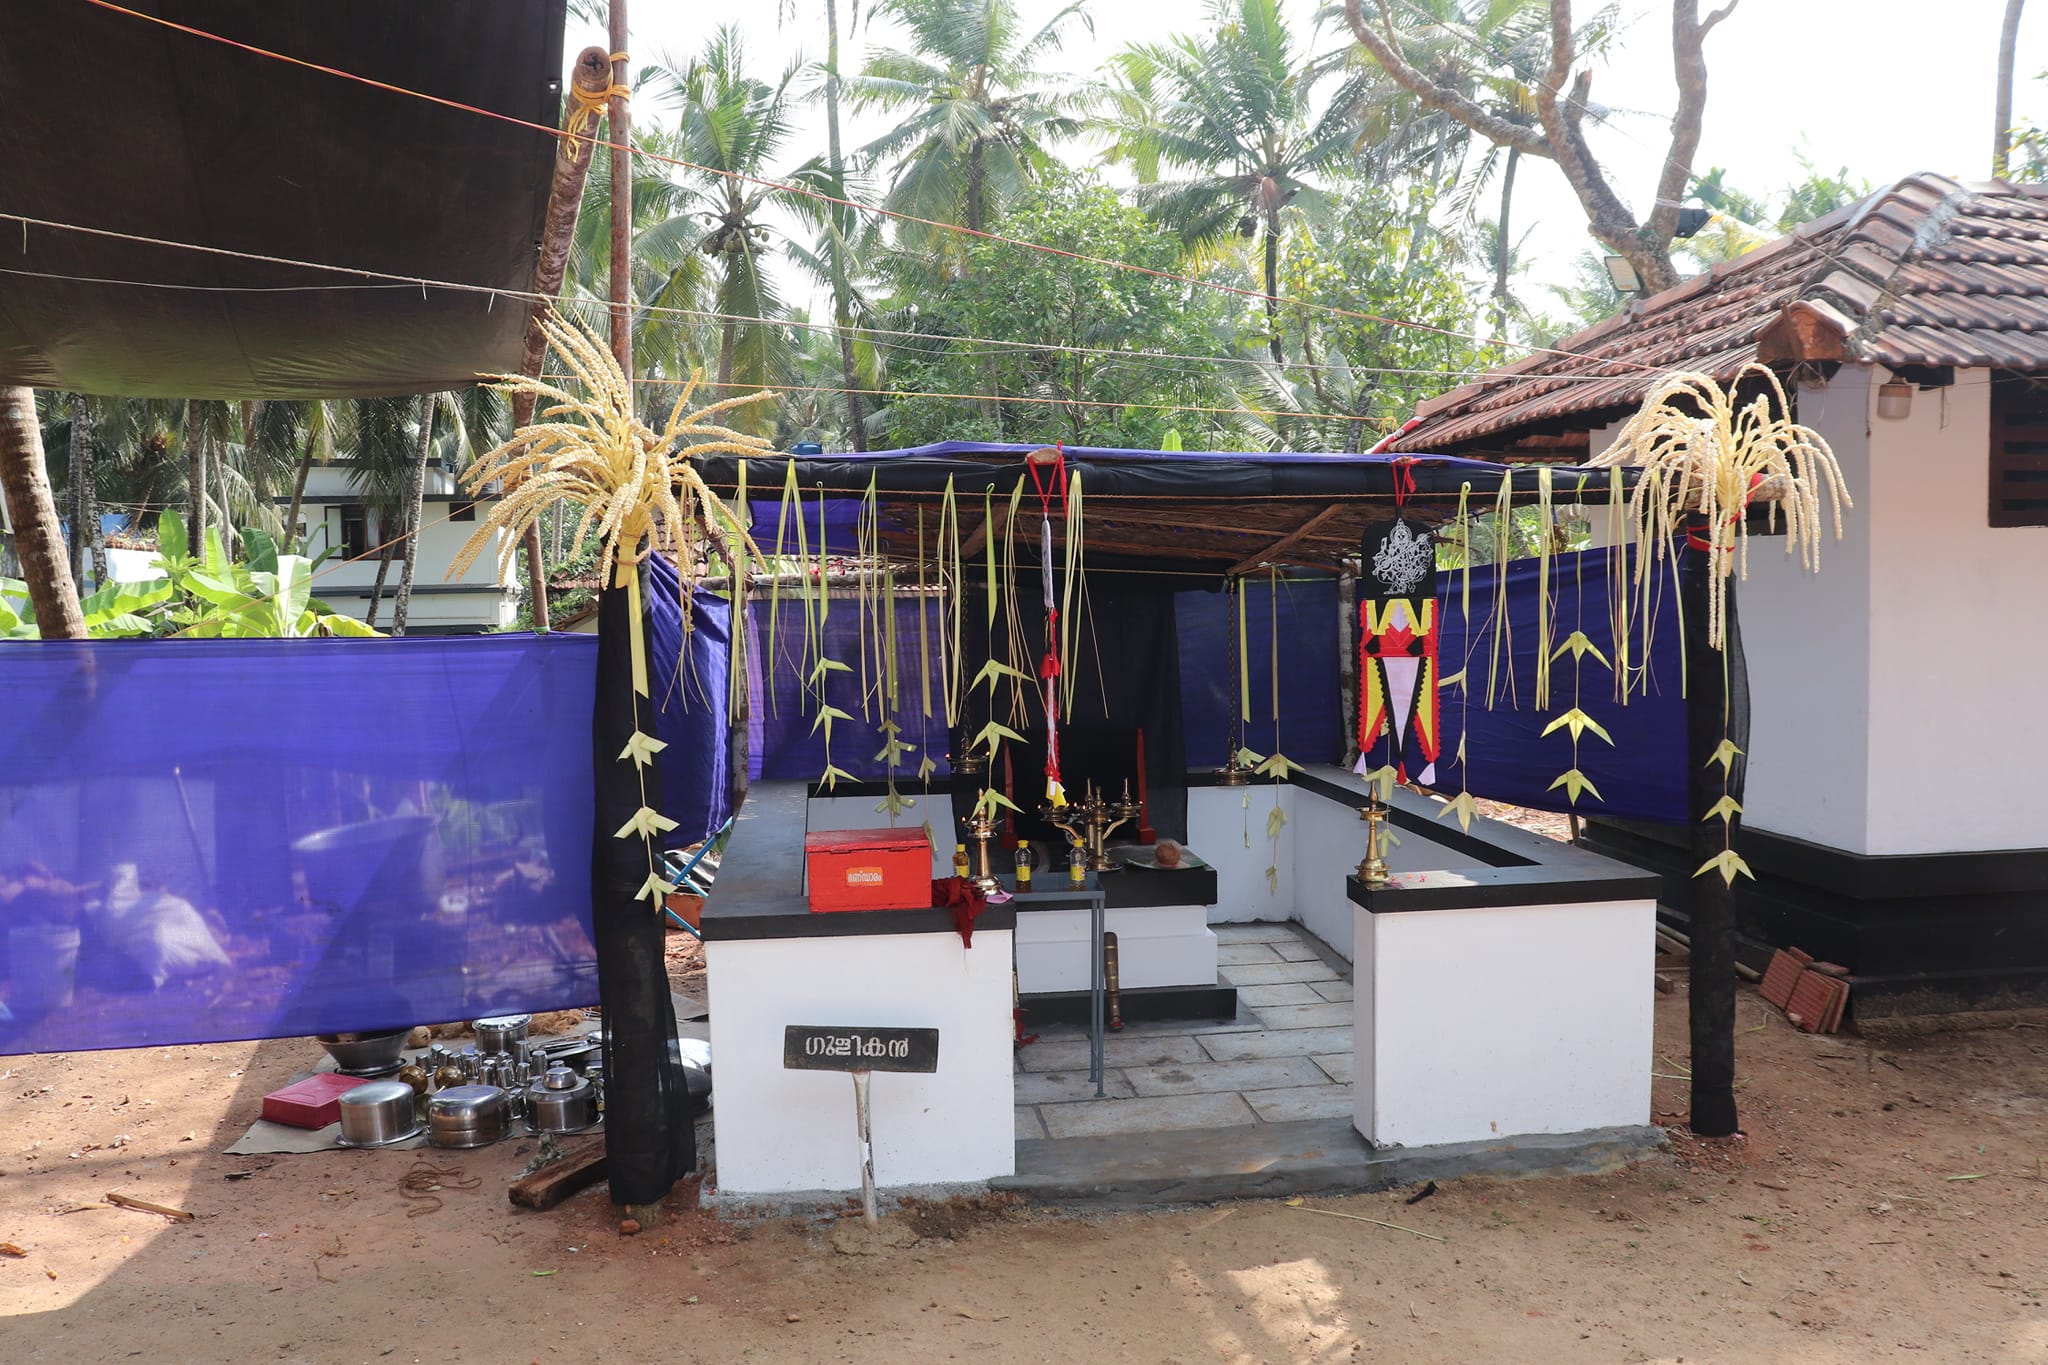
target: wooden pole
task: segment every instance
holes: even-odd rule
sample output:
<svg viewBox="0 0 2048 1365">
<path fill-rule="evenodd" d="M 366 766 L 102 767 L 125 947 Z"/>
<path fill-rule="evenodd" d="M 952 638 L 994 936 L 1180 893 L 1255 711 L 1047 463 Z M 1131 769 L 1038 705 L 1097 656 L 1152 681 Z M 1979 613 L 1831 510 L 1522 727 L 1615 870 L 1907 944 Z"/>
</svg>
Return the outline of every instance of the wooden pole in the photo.
<svg viewBox="0 0 2048 1365">
<path fill-rule="evenodd" d="M 593 866 L 593 905 L 601 1003 L 609 1028 L 606 1055 L 608 1090 L 606 1135 L 608 1191 L 627 1216 L 651 1227 L 654 1206 L 696 1164 L 694 1130 L 679 1061 L 671 1051 L 675 1022 L 666 969 L 664 928 L 659 905 L 644 905 L 636 894 L 647 873 L 641 842 L 613 837 L 622 820 L 640 806 L 643 780 L 649 795 L 662 791 L 659 758 L 638 769 L 620 753 L 631 733 L 654 735 L 657 725 L 652 703 L 635 690 L 627 646 L 634 600 L 614 580 L 600 587 L 598 691 L 594 731 L 597 792 Z M 610 0 L 611 84 L 609 119 L 611 174 L 610 345 L 621 372 L 632 382 L 631 293 L 632 158 L 627 100 L 627 0 Z"/>
<path fill-rule="evenodd" d="M 1724 738 L 1740 750 L 1747 750 L 1750 712 L 1745 661 L 1738 620 L 1736 585 L 1732 578 L 1726 583 L 1721 650 L 1708 646 L 1708 603 L 1711 567 L 1709 554 L 1687 548 L 1681 561 L 1679 586 L 1687 685 L 1687 790 L 1693 866 L 1698 867 L 1719 855 L 1736 837 L 1740 819 L 1709 814 L 1724 796 L 1742 802 L 1747 759 L 1739 752 L 1725 768 L 1716 757 Z M 1736 997 L 1734 888 L 1717 870 L 1692 878 L 1689 971 L 1689 1023 L 1692 1071 L 1689 1126 L 1697 1137 L 1727 1137 L 1740 1131 L 1734 1092 L 1735 1061 L 1734 1034 Z"/>
<path fill-rule="evenodd" d="M 584 189 L 595 148 L 595 128 L 587 128 L 585 136 L 564 139 L 558 148 L 532 291 L 536 297 L 529 309 L 520 373 L 530 378 L 540 375 L 547 344 L 540 320 L 561 288 Z M 545 567 L 538 521 L 527 529 L 524 546 L 533 628 L 544 633 L 549 629 Z M 592 99 L 603 96 L 613 82 L 613 67 L 606 50 L 588 46 L 579 55 L 570 78 L 575 90 Z M 537 401 L 532 393 L 514 395 L 512 417 L 514 430 L 530 423 Z M 568 124 L 573 128 L 580 103 L 572 97 Z"/>
<path fill-rule="evenodd" d="M 631 271 L 632 263 L 633 167 L 631 153 L 620 150 L 631 148 L 631 118 L 626 94 L 630 79 L 626 51 L 628 40 L 625 0 L 610 0 L 610 38 L 614 63 L 610 73 L 612 93 L 609 106 L 609 140 L 614 149 L 610 156 L 611 179 L 610 218 L 610 339 L 613 355 L 630 383 L 633 375 L 631 324 Z"/>
</svg>

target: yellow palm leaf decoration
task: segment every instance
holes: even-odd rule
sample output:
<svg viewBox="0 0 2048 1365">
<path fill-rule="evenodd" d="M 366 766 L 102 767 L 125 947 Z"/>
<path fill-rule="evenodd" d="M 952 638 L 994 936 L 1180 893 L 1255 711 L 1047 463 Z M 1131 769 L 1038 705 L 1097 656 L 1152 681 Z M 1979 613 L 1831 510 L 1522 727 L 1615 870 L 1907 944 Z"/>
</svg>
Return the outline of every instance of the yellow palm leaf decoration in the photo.
<svg viewBox="0 0 2048 1365">
<path fill-rule="evenodd" d="M 1689 512 L 1703 516 L 1710 534 L 1709 645 L 1721 647 L 1726 578 L 1734 572 L 1746 577 L 1748 538 L 1743 513 L 1749 500 L 1767 501 L 1773 523 L 1784 518 L 1787 554 L 1798 553 L 1808 572 L 1818 572 L 1824 501 L 1838 541 L 1842 534 L 1842 509 L 1853 506 L 1831 447 L 1815 430 L 1789 420 L 1790 404 L 1779 378 L 1767 367 L 1750 362 L 1724 387 L 1702 373 L 1672 373 L 1657 386 L 1607 450 L 1587 463 L 1593 466 L 1639 465 L 1642 472 L 1628 502 L 1628 515 L 1639 549 L 1637 581 L 1644 580 L 1653 559 L 1663 559 Z M 1756 397 L 1738 406 L 1737 393 L 1754 380 Z"/>
<path fill-rule="evenodd" d="M 457 554 L 449 577 L 461 576 L 500 531 L 499 572 L 504 575 L 528 530 L 550 506 L 567 499 L 585 506 L 573 540 L 576 554 L 594 532 L 600 539 L 599 581 L 626 589 L 633 689 L 643 698 L 650 692 L 638 564 L 649 553 L 668 553 L 677 567 L 684 633 L 691 629 L 690 599 L 714 554 L 732 568 L 734 605 L 744 602 L 746 575 L 763 560 L 744 520 L 705 484 L 692 461 L 713 453 L 756 454 L 770 452 L 769 442 L 715 422 L 722 413 L 772 397 L 764 391 L 690 409 L 702 373 L 693 374 L 659 433 L 638 420 L 630 380 L 592 331 L 551 312 L 541 322 L 551 347 L 582 390 L 582 397 L 544 379 L 505 375 L 487 377 L 492 386 L 546 403 L 536 419 L 465 469 L 463 479 L 473 493 L 502 478 L 506 493 Z M 648 872 L 637 896 L 658 907 L 674 886 L 662 875 L 656 841 L 677 825 L 652 807 L 646 771 L 662 742 L 637 730 L 618 759 L 632 761 L 638 776 L 641 806 L 613 837 L 643 842 Z"/>
<path fill-rule="evenodd" d="M 578 554 L 592 532 L 601 538 L 600 583 L 617 573 L 622 586 L 642 554 L 642 540 L 673 555 L 687 600 L 712 553 L 745 569 L 763 559 L 744 524 L 705 484 L 691 462 L 709 454 L 761 455 L 773 451 L 768 441 L 714 421 L 728 411 L 774 397 L 766 390 L 690 409 L 702 372 L 693 373 L 659 433 L 638 419 L 630 381 L 592 331 L 551 312 L 541 322 L 552 349 L 583 389 L 583 397 L 542 379 L 508 375 L 489 376 L 488 383 L 509 393 L 532 393 L 545 406 L 535 421 L 470 465 L 462 477 L 473 493 L 494 479 L 503 479 L 506 494 L 468 540 L 453 563 L 449 577 L 459 577 L 487 547 L 494 532 L 506 532 L 499 546 L 499 572 L 508 570 L 527 530 L 550 506 L 569 499 L 585 507 L 572 542 Z"/>
</svg>

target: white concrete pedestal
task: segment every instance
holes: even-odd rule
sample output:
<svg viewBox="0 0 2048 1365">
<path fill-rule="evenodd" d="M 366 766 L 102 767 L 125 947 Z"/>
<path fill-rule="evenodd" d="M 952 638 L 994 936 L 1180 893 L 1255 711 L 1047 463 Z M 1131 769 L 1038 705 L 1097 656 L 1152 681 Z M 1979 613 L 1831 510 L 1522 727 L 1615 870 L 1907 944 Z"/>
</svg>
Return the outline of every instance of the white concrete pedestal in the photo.
<svg viewBox="0 0 2048 1365">
<path fill-rule="evenodd" d="M 1651 899 L 1398 910 L 1402 891 L 1367 892 L 1383 910 L 1356 906 L 1354 1126 L 1374 1144 L 1413 1146 L 1646 1124 L 1650 1117 L 1653 1034 L 1654 903 Z"/>
<path fill-rule="evenodd" d="M 1216 985 L 1219 952 L 1215 935 L 1208 927 L 1208 906 L 1149 906 L 1110 908 L 1105 913 L 1105 930 L 1118 937 L 1121 988 Z M 1029 995 L 1090 989 L 1089 909 L 1077 909 L 1019 910 L 1017 931 L 1017 968 L 1020 991 Z"/>
<path fill-rule="evenodd" d="M 871 1094 L 876 1182 L 883 1187 L 982 1181 L 1015 1171 L 1011 993 L 1012 934 L 978 929 L 969 948 L 953 932 L 712 940 L 705 943 L 715 1077 L 718 1189 L 725 1196 L 861 1189 L 853 1091 L 845 1073 L 783 1069 L 784 1028 L 790 1024 L 928 1027 L 940 1030 L 938 1070 L 932 1074 L 875 1074 Z"/>
</svg>

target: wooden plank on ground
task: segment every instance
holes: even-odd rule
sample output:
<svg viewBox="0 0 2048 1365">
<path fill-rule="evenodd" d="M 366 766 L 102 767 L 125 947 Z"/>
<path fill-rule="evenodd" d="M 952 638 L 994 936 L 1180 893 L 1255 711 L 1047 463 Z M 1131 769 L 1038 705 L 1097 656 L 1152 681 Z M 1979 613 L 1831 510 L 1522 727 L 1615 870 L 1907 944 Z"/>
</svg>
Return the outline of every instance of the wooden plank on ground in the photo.
<svg viewBox="0 0 2048 1365">
<path fill-rule="evenodd" d="M 604 1140 L 600 1137 L 590 1140 L 577 1149 L 570 1151 L 560 1160 L 515 1182 L 508 1190 L 508 1197 L 514 1205 L 535 1210 L 547 1209 L 606 1176 L 606 1153 Z"/>
</svg>

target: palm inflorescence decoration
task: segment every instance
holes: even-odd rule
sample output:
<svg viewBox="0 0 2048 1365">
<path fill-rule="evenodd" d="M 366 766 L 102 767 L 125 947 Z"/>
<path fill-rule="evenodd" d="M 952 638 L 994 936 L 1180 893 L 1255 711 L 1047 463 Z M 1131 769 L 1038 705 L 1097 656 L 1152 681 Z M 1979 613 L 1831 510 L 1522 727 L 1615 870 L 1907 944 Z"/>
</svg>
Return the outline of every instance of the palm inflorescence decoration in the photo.
<svg viewBox="0 0 2048 1365">
<path fill-rule="evenodd" d="M 686 384 L 659 432 L 638 419 L 631 382 L 607 348 L 588 329 L 552 314 L 542 320 L 551 348 L 582 389 L 581 396 L 545 379 L 494 375 L 492 385 L 546 402 L 534 421 L 469 466 L 463 477 L 474 492 L 502 479 L 506 494 L 465 544 L 451 572 L 459 576 L 497 536 L 502 570 L 507 568 L 527 530 L 550 508 L 568 501 L 584 508 L 574 535 L 578 553 L 592 534 L 599 538 L 599 580 L 628 590 L 634 691 L 645 698 L 650 692 L 637 566 L 648 553 L 665 553 L 677 564 L 685 632 L 690 628 L 689 601 L 715 557 L 729 566 L 737 586 L 762 559 L 744 519 L 706 486 L 691 461 L 709 454 L 755 455 L 771 449 L 764 439 L 734 430 L 718 421 L 725 413 L 772 397 L 761 391 L 691 408 L 698 377 Z M 639 837 L 646 846 L 649 874 L 640 894 L 658 904 L 672 887 L 659 873 L 655 841 L 676 823 L 655 810 L 647 798 L 646 769 L 663 742 L 637 729 L 620 759 L 632 759 L 640 775 L 642 804 L 616 837 Z"/>
</svg>

